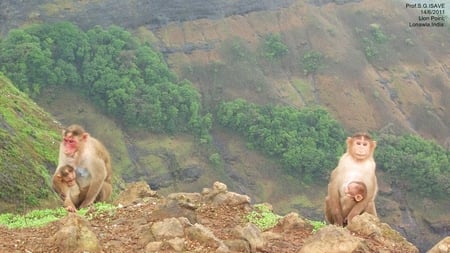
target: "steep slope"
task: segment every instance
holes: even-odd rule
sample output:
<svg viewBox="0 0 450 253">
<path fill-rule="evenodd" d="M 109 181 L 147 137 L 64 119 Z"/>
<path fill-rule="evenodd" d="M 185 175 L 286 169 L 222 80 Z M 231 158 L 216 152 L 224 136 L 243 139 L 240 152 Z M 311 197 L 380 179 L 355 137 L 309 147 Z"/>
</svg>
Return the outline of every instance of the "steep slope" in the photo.
<svg viewBox="0 0 450 253">
<path fill-rule="evenodd" d="M 52 174 L 56 163 L 59 134 L 59 124 L 46 112 L 39 107 L 34 102 L 21 92 L 17 90 L 9 80 L 0 73 L 0 175 L 0 212 L 6 212 L 21 211 L 39 205 L 46 205 L 46 201 L 51 200 L 49 204 L 56 203 L 52 190 L 48 187 L 51 173 Z"/>
<path fill-rule="evenodd" d="M 285 103 L 300 107 L 306 104 L 317 103 L 327 107 L 350 131 L 369 130 L 379 130 L 388 125 L 393 126 L 399 132 L 415 132 L 447 145 L 450 131 L 448 94 L 450 90 L 449 27 L 440 27 L 420 29 L 409 27 L 409 23 L 417 20 L 417 10 L 406 9 L 399 1 L 365 1 L 343 5 L 329 4 L 317 7 L 297 0 L 291 7 L 276 11 L 258 12 L 228 17 L 217 21 L 204 19 L 180 23 L 172 23 L 155 31 L 157 42 L 166 53 L 170 65 L 184 76 L 195 82 L 207 97 L 212 95 L 221 99 L 228 99 L 240 97 L 259 103 Z M 243 60 L 230 57 L 230 51 L 223 51 L 227 47 L 249 50 L 244 57 L 257 57 L 264 37 L 271 33 L 281 35 L 290 52 L 278 62 L 257 61 L 253 66 L 245 65 Z M 323 62 L 316 73 L 305 75 L 301 58 L 309 51 L 321 52 Z M 230 76 L 224 73 L 236 71 L 244 65 L 248 70 L 241 70 L 242 74 Z M 219 81 L 211 79 L 213 72 Z"/>
</svg>

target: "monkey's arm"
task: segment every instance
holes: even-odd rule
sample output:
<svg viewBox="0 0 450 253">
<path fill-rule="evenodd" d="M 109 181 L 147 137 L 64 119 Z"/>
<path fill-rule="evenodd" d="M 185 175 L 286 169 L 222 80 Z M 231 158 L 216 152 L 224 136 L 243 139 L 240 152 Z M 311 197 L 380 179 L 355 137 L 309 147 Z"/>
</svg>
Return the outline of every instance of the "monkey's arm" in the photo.
<svg viewBox="0 0 450 253">
<path fill-rule="evenodd" d="M 52 179 L 52 188 L 63 201 L 64 201 L 67 196 L 67 193 L 69 189 L 66 185 L 61 182 L 61 178 L 59 173 L 57 168 L 57 170 L 53 176 Z"/>
<path fill-rule="evenodd" d="M 64 206 L 67 211 L 71 212 L 75 212 L 77 210 L 71 198 L 70 193 L 67 193 L 64 202 Z"/>
<path fill-rule="evenodd" d="M 337 179 L 338 174 L 337 169 L 339 168 L 336 168 L 331 174 L 331 179 L 329 184 L 328 185 L 328 196 L 327 198 L 328 210 L 332 219 L 334 222 L 333 224 L 337 225 L 342 226 L 344 221 L 342 213 L 342 207 L 341 209 L 340 199 L 339 188 L 341 184 Z"/>
</svg>

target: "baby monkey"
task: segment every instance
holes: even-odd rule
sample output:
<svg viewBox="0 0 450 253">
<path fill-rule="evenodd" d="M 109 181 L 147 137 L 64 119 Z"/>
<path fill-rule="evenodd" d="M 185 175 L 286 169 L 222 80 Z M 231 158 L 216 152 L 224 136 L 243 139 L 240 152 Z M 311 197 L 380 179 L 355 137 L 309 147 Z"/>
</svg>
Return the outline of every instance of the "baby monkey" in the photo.
<svg viewBox="0 0 450 253">
<path fill-rule="evenodd" d="M 81 197 L 81 192 L 76 180 L 76 172 L 75 168 L 70 165 L 66 164 L 58 168 L 56 175 L 53 179 L 53 186 L 56 191 L 61 193 L 60 196 L 64 202 L 64 206 L 67 211 L 71 212 L 75 212 L 81 203 L 82 198 Z"/>
<path fill-rule="evenodd" d="M 365 184 L 363 182 L 359 181 L 352 181 L 347 184 L 343 186 L 345 195 L 341 197 L 341 202 L 342 214 L 344 218 L 344 223 L 348 223 L 348 215 L 355 205 L 357 203 L 361 201 L 367 197 L 367 188 Z"/>
</svg>

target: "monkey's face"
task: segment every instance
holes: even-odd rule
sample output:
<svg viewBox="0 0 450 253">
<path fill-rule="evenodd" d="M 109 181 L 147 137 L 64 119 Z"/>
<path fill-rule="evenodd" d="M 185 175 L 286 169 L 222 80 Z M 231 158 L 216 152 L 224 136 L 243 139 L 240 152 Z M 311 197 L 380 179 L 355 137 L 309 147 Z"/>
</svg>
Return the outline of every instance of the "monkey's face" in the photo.
<svg viewBox="0 0 450 253">
<path fill-rule="evenodd" d="M 73 157 L 79 149 L 80 141 L 77 137 L 69 133 L 63 138 L 64 150 L 64 154 L 68 156 Z"/>
<path fill-rule="evenodd" d="M 353 155 L 355 158 L 360 159 L 362 160 L 368 158 L 371 153 L 371 143 L 367 140 L 363 138 L 359 139 L 354 139 L 352 143 L 352 147 Z"/>
<path fill-rule="evenodd" d="M 65 183 L 70 187 L 75 185 L 76 183 L 76 175 L 75 170 L 71 170 L 73 171 L 69 171 L 65 174 L 67 175 L 64 175 L 62 179 L 64 183 Z"/>
</svg>

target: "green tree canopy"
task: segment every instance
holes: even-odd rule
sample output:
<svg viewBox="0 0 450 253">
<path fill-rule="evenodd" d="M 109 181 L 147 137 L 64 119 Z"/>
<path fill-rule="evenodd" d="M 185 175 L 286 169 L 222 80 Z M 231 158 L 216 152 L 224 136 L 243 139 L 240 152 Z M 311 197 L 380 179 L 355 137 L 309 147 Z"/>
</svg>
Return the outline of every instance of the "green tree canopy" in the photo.
<svg viewBox="0 0 450 253">
<path fill-rule="evenodd" d="M 161 54 L 156 51 L 147 43 L 141 43 L 128 32 L 117 26 L 112 26 L 107 29 L 96 26 L 86 32 L 67 22 L 53 24 L 33 25 L 28 28 L 12 30 L 4 40 L 0 42 L 0 54 L 1 70 L 22 90 L 32 96 L 38 95 L 42 87 L 53 85 L 64 85 L 83 92 L 87 97 L 106 112 L 115 117 L 127 126 L 144 128 L 159 132 L 164 131 L 172 133 L 189 131 L 207 137 L 211 124 L 211 116 L 203 113 L 200 101 L 200 95 L 187 80 L 179 81 L 174 73 L 170 71 Z"/>
<path fill-rule="evenodd" d="M 320 178 L 326 178 L 331 170 L 336 166 L 337 159 L 344 151 L 344 141 L 346 136 L 343 128 L 329 115 L 327 111 L 319 107 L 310 107 L 299 110 L 291 107 L 283 106 L 260 106 L 238 99 L 230 102 L 222 103 L 219 107 L 217 114 L 218 121 L 223 125 L 231 128 L 246 136 L 249 143 L 253 146 L 272 156 L 279 158 L 286 170 L 293 172 Z"/>
<path fill-rule="evenodd" d="M 394 179 L 399 182 L 403 182 L 401 186 L 420 194 L 438 196 L 447 196 L 450 192 L 450 164 L 449 160 L 450 152 L 439 145 L 432 141 L 426 140 L 416 135 L 395 136 L 393 135 L 380 135 L 379 140 L 381 144 L 375 153 L 376 160 L 378 168 L 383 170 L 394 176 Z"/>
</svg>

